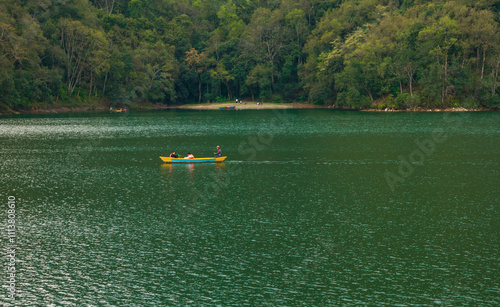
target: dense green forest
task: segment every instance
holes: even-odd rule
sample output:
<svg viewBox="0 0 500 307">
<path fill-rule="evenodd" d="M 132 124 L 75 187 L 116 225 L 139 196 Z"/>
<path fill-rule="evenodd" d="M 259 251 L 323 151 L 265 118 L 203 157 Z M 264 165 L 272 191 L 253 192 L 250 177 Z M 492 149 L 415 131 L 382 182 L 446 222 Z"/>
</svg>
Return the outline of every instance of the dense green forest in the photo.
<svg viewBox="0 0 500 307">
<path fill-rule="evenodd" d="M 297 101 L 346 107 L 406 108 L 461 107 L 499 107 L 500 33 L 500 0 L 427 1 L 423 0 L 205 0 L 0 0 L 0 104 L 15 109 L 24 109 L 38 106 L 83 105 L 96 102 L 133 104 L 144 103 L 177 104 L 234 100 L 238 98 L 278 102 Z"/>
</svg>

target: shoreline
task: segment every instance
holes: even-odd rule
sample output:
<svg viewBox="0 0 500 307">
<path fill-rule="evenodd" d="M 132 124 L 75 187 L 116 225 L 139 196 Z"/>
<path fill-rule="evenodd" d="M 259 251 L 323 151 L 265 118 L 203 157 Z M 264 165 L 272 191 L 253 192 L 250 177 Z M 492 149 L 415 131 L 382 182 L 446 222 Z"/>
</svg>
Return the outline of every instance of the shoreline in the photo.
<svg viewBox="0 0 500 307">
<path fill-rule="evenodd" d="M 387 109 L 362 109 L 358 111 L 367 112 L 416 112 L 414 113 L 421 112 L 479 112 L 484 111 L 482 112 L 493 111 L 497 111 L 500 109 L 496 108 L 487 108 L 469 109 L 462 107 L 448 107 L 443 109 L 437 108 L 432 108 L 428 109 L 422 108 L 410 109 L 402 110 L 385 108 Z"/>
<path fill-rule="evenodd" d="M 173 105 L 154 104 L 148 105 L 138 105 L 134 107 L 129 107 L 130 111 L 138 110 L 142 111 L 153 110 L 174 110 L 178 109 L 183 110 L 221 110 L 220 108 L 235 106 L 235 110 L 260 110 L 283 109 L 319 109 L 342 110 L 347 110 L 365 112 L 468 112 L 491 111 L 499 111 L 500 109 L 496 108 L 487 108 L 469 109 L 462 107 L 450 107 L 442 109 L 436 108 L 420 108 L 403 110 L 386 108 L 384 109 L 377 109 L 373 108 L 367 109 L 360 109 L 348 108 L 325 105 L 316 105 L 304 103 L 264 103 L 258 106 L 256 102 L 247 102 L 242 104 L 225 102 L 226 103 L 211 103 L 195 104 Z M 0 113 L 0 116 L 5 115 L 34 114 L 56 114 L 67 113 L 90 112 L 107 112 L 110 106 L 104 106 L 98 105 L 96 106 L 61 106 L 47 107 L 35 109 L 13 110 L 9 109 L 6 113 Z"/>
<path fill-rule="evenodd" d="M 189 104 L 171 107 L 175 109 L 203 110 L 220 110 L 220 108 L 224 108 L 234 106 L 236 110 L 249 110 L 272 109 L 327 109 L 331 107 L 324 105 L 317 105 L 302 103 L 264 103 L 260 105 L 257 105 L 257 102 L 235 103 L 227 103 L 221 103 Z"/>
<path fill-rule="evenodd" d="M 198 110 L 220 110 L 221 107 L 235 106 L 235 110 L 248 110 L 271 109 L 327 109 L 332 107 L 326 106 L 321 106 L 303 103 L 263 103 L 261 106 L 255 102 L 250 103 L 239 104 L 231 103 L 211 103 L 195 104 L 173 105 L 154 104 L 148 105 L 143 104 L 127 108 L 132 111 L 137 110 L 143 111 L 152 110 L 167 110 L 171 109 Z M 54 106 L 52 107 L 42 107 L 37 109 L 33 108 L 32 109 L 10 110 L 12 112 L 6 113 L 0 113 L 0 115 L 33 114 L 52 114 L 67 113 L 90 112 L 105 112 L 109 111 L 109 106 Z"/>
</svg>

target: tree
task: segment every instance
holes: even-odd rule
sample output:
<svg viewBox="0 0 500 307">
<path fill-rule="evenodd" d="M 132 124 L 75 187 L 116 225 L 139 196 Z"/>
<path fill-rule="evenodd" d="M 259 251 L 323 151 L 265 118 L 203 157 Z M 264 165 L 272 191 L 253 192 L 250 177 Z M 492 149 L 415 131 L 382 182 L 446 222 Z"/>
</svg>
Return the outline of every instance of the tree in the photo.
<svg viewBox="0 0 500 307">
<path fill-rule="evenodd" d="M 258 8 L 254 13 L 251 21 L 244 34 L 243 45 L 245 55 L 251 59 L 258 63 L 263 61 L 270 69 L 271 92 L 275 86 L 275 79 L 278 59 L 288 43 L 286 39 L 286 29 L 284 25 L 284 21 L 279 10 L 272 11 L 265 8 Z"/>
<path fill-rule="evenodd" d="M 413 107 L 421 101 L 428 106 L 464 105 L 469 106 L 495 106 L 499 104 L 500 7 L 495 0 L 417 0 L 274 0 L 270 1 L 226 0 L 66 0 L 62 1 L 46 0 L 2 0 L 0 4 L 0 103 L 16 108 L 29 107 L 37 103 L 68 102 L 76 103 L 91 100 L 170 102 L 186 103 L 195 100 L 202 102 L 204 93 L 209 100 L 216 95 L 238 96 L 247 95 L 260 99 L 282 99 L 289 101 L 306 98 L 310 102 L 362 107 L 391 101 L 402 107 Z"/>
<path fill-rule="evenodd" d="M 147 43 L 142 43 L 135 53 L 133 60 L 136 77 L 135 88 L 144 98 L 154 102 L 165 102 L 166 99 L 173 100 L 174 96 L 174 84 L 177 73 L 177 66 L 174 57 L 174 48 L 161 42 L 153 44 Z"/>
<path fill-rule="evenodd" d="M 202 97 L 202 75 L 208 68 L 212 64 L 208 57 L 208 54 L 204 52 L 200 53 L 194 48 L 191 48 L 191 50 L 186 52 L 186 57 L 184 61 L 192 70 L 196 72 L 198 81 L 198 102 L 201 103 Z"/>
<path fill-rule="evenodd" d="M 298 9 L 294 9 L 289 13 L 287 14 L 285 18 L 287 26 L 293 29 L 294 36 L 294 40 L 297 42 L 295 47 L 298 51 L 302 50 L 304 44 L 305 38 L 309 32 L 308 30 L 306 17 L 304 11 Z M 302 60 L 301 54 L 298 54 L 298 63 L 301 64 Z"/>
<path fill-rule="evenodd" d="M 234 76 L 232 76 L 226 69 L 223 63 L 217 63 L 215 68 L 211 69 L 210 72 L 210 76 L 213 78 L 226 85 L 228 98 L 230 101 L 232 98 L 231 92 L 229 84 L 230 81 L 234 80 Z"/>
<path fill-rule="evenodd" d="M 272 68 L 266 65 L 258 64 L 251 70 L 247 77 L 245 81 L 245 85 L 249 88 L 252 96 L 252 100 L 255 100 L 255 96 L 256 92 L 260 92 L 260 98 L 263 99 L 269 97 L 272 92 L 271 89 L 270 76 L 272 73 Z"/>
<path fill-rule="evenodd" d="M 308 95 L 309 101 L 322 102 L 332 101 L 335 99 L 334 84 L 334 73 L 339 72 L 343 64 L 343 55 L 341 50 L 335 47 L 342 43 L 340 37 L 343 28 L 332 10 L 327 10 L 320 20 L 316 27 L 311 33 L 303 48 L 303 51 L 307 58 L 305 63 L 299 66 L 299 73 L 304 89 Z"/>
<path fill-rule="evenodd" d="M 475 47 L 477 54 L 477 62 L 481 69 L 480 78 L 483 79 L 485 70 L 485 66 L 487 61 L 486 56 L 489 49 L 498 44 L 499 40 L 500 40 L 498 24 L 494 20 L 494 16 L 492 12 L 483 10 L 484 11 L 477 11 L 473 9 L 470 9 L 466 18 L 462 30 L 465 35 L 469 36 L 473 47 Z"/>
<path fill-rule="evenodd" d="M 442 84 L 441 102 L 443 102 L 448 95 L 451 89 L 449 81 L 449 71 L 448 71 L 450 52 L 458 40 L 457 36 L 458 34 L 456 22 L 446 15 L 435 22 L 421 30 L 418 37 L 420 42 L 424 45 L 427 50 L 429 56 L 434 57 L 443 70 L 442 80 L 437 81 Z"/>
<path fill-rule="evenodd" d="M 93 0 L 94 4 L 98 7 L 105 11 L 108 15 L 112 14 L 115 7 L 117 0 Z"/>
<path fill-rule="evenodd" d="M 61 43 L 61 46 L 65 53 L 66 57 L 65 62 L 68 91 L 71 96 L 75 89 L 81 80 L 84 71 L 91 74 L 92 65 L 89 64 L 89 60 L 102 55 L 101 50 L 106 49 L 108 43 L 102 32 L 88 27 L 84 25 L 79 21 L 75 21 L 67 19 L 61 19 L 59 23 Z"/>
</svg>

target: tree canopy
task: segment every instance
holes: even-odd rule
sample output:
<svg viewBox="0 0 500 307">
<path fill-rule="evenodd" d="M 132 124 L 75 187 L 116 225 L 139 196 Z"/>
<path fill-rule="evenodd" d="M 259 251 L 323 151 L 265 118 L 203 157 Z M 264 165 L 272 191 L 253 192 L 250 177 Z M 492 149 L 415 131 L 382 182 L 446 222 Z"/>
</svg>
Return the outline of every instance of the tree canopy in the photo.
<svg viewBox="0 0 500 307">
<path fill-rule="evenodd" d="M 500 2 L 493 0 L 470 1 L 384 0 L 297 0 L 265 1 L 229 0 L 163 0 L 157 1 L 135 0 L 0 0 L 0 103 L 14 109 L 26 108 L 39 104 L 83 104 L 95 100 L 129 104 L 138 102 L 168 104 L 221 101 L 238 98 L 272 101 L 296 101 L 350 107 L 430 108 L 435 107 L 500 107 Z"/>
</svg>

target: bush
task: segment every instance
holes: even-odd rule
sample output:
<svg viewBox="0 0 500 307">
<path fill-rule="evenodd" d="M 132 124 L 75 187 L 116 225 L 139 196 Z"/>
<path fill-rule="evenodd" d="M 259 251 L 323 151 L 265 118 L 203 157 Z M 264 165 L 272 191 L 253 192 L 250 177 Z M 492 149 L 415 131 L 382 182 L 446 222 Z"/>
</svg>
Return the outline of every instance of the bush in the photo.
<svg viewBox="0 0 500 307">
<path fill-rule="evenodd" d="M 485 102 L 485 106 L 491 108 L 500 108 L 500 95 L 495 93 L 494 95 L 489 96 L 489 97 Z"/>
<path fill-rule="evenodd" d="M 417 107 L 421 105 L 421 100 L 419 96 L 418 95 L 414 95 L 412 96 L 408 93 L 405 93 L 398 95 L 394 101 L 394 107 L 398 109 L 408 109 L 408 108 L 412 109 Z"/>
<path fill-rule="evenodd" d="M 479 104 L 477 100 L 472 97 L 468 97 L 470 98 L 466 98 L 461 104 L 457 105 L 458 106 L 466 108 L 475 109 L 477 109 L 479 106 Z"/>
<path fill-rule="evenodd" d="M 313 104 L 324 104 L 326 100 L 328 102 L 333 102 L 334 100 L 335 95 L 333 91 L 331 86 L 329 86 L 326 84 L 321 84 L 321 82 L 319 82 L 313 86 L 309 91 L 309 101 L 313 102 Z"/>
<path fill-rule="evenodd" d="M 69 93 L 67 87 L 61 87 L 59 92 L 59 96 L 62 101 L 67 102 L 69 99 Z"/>
<path fill-rule="evenodd" d="M 261 91 L 259 95 L 259 99 L 262 101 L 268 101 L 268 100 L 271 96 L 271 92 L 268 90 L 261 90 Z"/>
<path fill-rule="evenodd" d="M 282 103 L 284 102 L 281 96 L 277 94 L 274 94 L 272 97 L 272 102 L 275 103 Z"/>
<path fill-rule="evenodd" d="M 371 105 L 371 101 L 369 97 L 360 94 L 355 88 L 351 87 L 346 91 L 342 92 L 338 94 L 338 100 L 337 98 L 338 105 L 340 105 L 357 108 L 363 108 L 367 107 Z"/>
<path fill-rule="evenodd" d="M 218 95 L 215 99 L 215 101 L 219 103 L 226 102 L 228 100 L 227 97 L 220 95 Z"/>
<path fill-rule="evenodd" d="M 410 94 L 406 93 L 401 93 L 403 94 L 400 94 L 395 98 L 394 103 L 395 108 L 400 109 L 404 109 L 408 107 L 409 106 L 409 102 Z"/>
<path fill-rule="evenodd" d="M 208 102 L 212 102 L 212 101 L 216 100 L 216 96 L 213 94 L 209 93 L 205 93 L 203 96 Z"/>
</svg>

